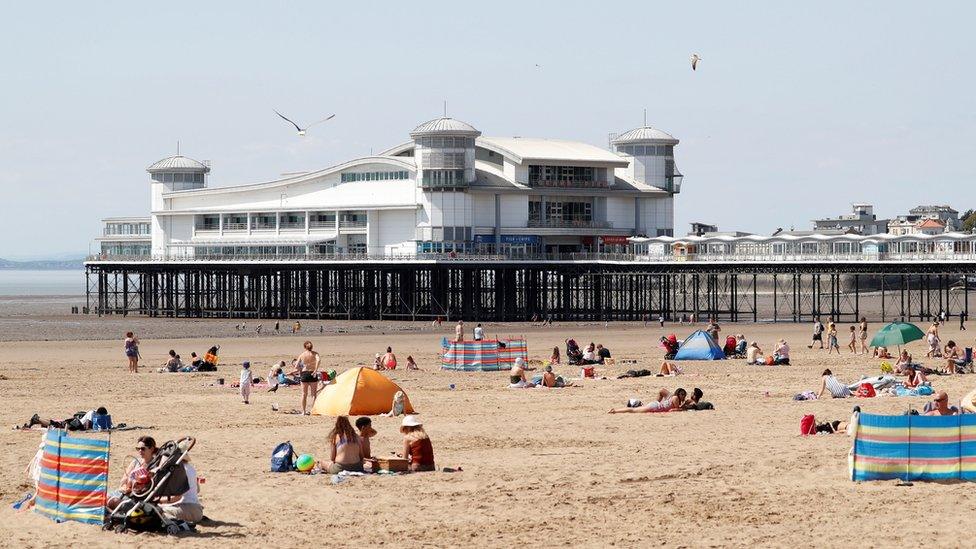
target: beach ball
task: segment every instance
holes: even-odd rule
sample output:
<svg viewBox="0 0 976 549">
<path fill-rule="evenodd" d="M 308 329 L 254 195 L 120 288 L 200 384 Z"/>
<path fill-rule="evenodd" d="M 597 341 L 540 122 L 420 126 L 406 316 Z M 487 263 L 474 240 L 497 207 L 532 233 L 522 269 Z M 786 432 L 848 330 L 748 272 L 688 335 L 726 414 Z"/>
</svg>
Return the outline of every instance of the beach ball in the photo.
<svg viewBox="0 0 976 549">
<path fill-rule="evenodd" d="M 303 454 L 298 457 L 296 463 L 296 467 L 299 472 L 306 472 L 310 471 L 313 467 L 315 463 L 314 457 L 309 454 Z"/>
<path fill-rule="evenodd" d="M 327 372 L 327 376 L 329 380 L 335 380 L 337 376 L 337 372 L 333 369 Z"/>
</svg>

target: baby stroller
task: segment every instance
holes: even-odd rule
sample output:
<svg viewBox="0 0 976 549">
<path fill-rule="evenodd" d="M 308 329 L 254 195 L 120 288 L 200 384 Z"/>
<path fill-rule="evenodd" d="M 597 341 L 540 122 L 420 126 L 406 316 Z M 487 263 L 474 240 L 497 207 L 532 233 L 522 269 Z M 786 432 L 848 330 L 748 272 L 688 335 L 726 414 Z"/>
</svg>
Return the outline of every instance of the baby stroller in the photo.
<svg viewBox="0 0 976 549">
<path fill-rule="evenodd" d="M 174 534 L 189 528 L 185 523 L 181 524 L 166 517 L 158 502 L 161 497 L 181 496 L 189 490 L 189 481 L 182 461 L 195 444 L 195 438 L 185 437 L 175 442 L 170 440 L 159 448 L 155 456 L 147 465 L 148 471 L 153 471 L 151 481 L 143 491 L 139 492 L 135 490 L 124 496 L 118 504 L 108 512 L 103 528 L 121 533 L 131 529 L 137 531 L 160 532 Z"/>
<path fill-rule="evenodd" d="M 730 336 L 727 337 L 723 350 L 726 358 L 733 358 L 738 359 L 745 358 L 746 344 L 745 340 L 738 341 L 736 336 Z"/>
<path fill-rule="evenodd" d="M 217 371 L 219 345 L 214 345 L 205 353 L 203 364 L 198 369 L 198 371 L 207 372 L 207 371 L 212 372 Z"/>
<path fill-rule="evenodd" d="M 665 350 L 665 360 L 673 360 L 678 350 L 679 346 L 675 334 L 670 334 L 669 336 L 661 338 L 661 345 Z"/>
<path fill-rule="evenodd" d="M 582 364 L 583 353 L 574 339 L 568 339 L 566 342 L 566 352 L 567 360 L 569 365 L 578 365 Z"/>
</svg>

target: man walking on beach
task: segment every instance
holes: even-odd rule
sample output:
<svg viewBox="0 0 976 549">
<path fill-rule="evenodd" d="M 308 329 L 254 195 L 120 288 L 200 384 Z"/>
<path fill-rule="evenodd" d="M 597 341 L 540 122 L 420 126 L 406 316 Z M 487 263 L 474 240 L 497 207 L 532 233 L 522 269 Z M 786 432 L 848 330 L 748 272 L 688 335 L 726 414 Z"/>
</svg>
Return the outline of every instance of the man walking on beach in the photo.
<svg viewBox="0 0 976 549">
<path fill-rule="evenodd" d="M 463 320 L 459 320 L 455 328 L 455 335 L 456 333 L 455 342 L 462 342 L 464 337 L 464 333 Z"/>
<path fill-rule="evenodd" d="M 965 323 L 968 317 L 968 313 L 965 311 L 961 311 L 959 317 L 959 327 L 960 331 L 964 331 L 966 330 Z"/>
<path fill-rule="evenodd" d="M 819 349 L 824 349 L 823 338 L 824 326 L 818 317 L 814 320 L 812 343 L 808 345 L 808 349 L 812 349 L 815 343 L 819 342 L 820 346 Z"/>
</svg>

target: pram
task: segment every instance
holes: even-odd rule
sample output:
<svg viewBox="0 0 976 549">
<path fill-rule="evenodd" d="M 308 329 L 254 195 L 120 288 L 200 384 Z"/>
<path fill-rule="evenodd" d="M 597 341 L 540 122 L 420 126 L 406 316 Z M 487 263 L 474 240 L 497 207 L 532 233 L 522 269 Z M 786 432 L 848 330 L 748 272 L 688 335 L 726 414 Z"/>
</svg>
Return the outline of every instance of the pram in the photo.
<svg viewBox="0 0 976 549">
<path fill-rule="evenodd" d="M 723 350 L 726 358 L 734 358 L 738 359 L 745 358 L 746 344 L 744 338 L 740 343 L 735 336 L 731 335 L 727 337 Z"/>
<path fill-rule="evenodd" d="M 578 365 L 582 364 L 583 353 L 574 339 L 568 339 L 566 342 L 566 354 L 568 365 Z"/>
<path fill-rule="evenodd" d="M 203 364 L 198 369 L 198 371 L 209 372 L 217 371 L 219 345 L 214 345 L 205 353 Z"/>
<path fill-rule="evenodd" d="M 161 497 L 180 496 L 189 490 L 189 483 L 183 463 L 185 457 L 195 444 L 194 437 L 185 437 L 177 441 L 169 441 L 162 445 L 147 466 L 148 471 L 153 471 L 151 481 L 146 489 L 141 492 L 133 491 L 123 497 L 121 501 L 107 513 L 103 529 L 122 533 L 130 529 L 138 531 L 162 531 L 168 534 L 175 534 L 185 529 L 181 524 L 166 517 L 158 502 Z"/>
<path fill-rule="evenodd" d="M 669 336 L 661 338 L 661 345 L 665 350 L 665 360 L 673 360 L 678 350 L 679 345 L 675 334 L 670 334 Z"/>
</svg>

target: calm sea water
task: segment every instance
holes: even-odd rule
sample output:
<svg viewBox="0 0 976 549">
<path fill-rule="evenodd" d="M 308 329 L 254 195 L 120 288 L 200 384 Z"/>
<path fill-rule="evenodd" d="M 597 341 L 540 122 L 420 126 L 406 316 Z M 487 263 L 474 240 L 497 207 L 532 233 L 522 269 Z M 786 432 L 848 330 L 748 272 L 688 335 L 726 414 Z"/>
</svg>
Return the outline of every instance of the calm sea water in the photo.
<svg viewBox="0 0 976 549">
<path fill-rule="evenodd" d="M 10 270 L 0 269 L 0 296 L 14 296 L 27 295 L 32 296 L 55 295 L 84 295 L 86 288 L 85 272 L 81 270 Z"/>
</svg>

